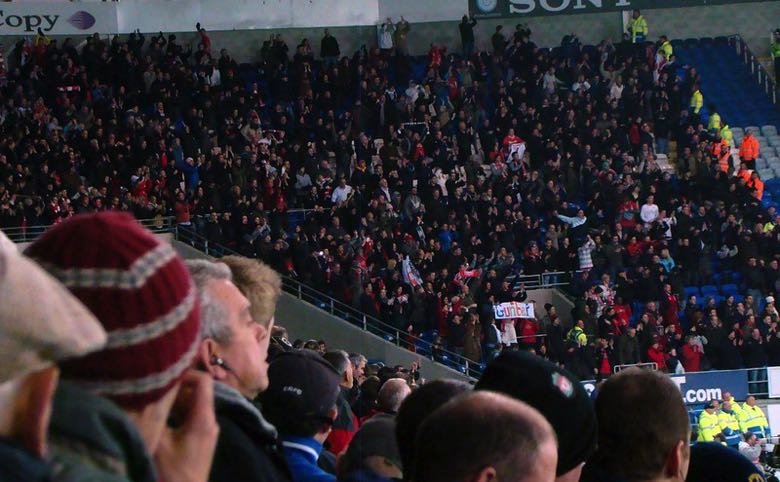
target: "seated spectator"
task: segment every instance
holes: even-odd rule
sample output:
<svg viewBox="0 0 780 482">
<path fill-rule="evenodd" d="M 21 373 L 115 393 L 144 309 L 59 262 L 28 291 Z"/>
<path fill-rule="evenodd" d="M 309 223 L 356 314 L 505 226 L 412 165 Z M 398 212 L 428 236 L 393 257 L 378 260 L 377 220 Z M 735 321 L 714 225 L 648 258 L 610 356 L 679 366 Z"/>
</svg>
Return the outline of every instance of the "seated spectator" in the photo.
<svg viewBox="0 0 780 482">
<path fill-rule="evenodd" d="M 555 480 L 557 449 L 554 432 L 547 421 L 534 409 L 523 403 L 503 395 L 486 391 L 473 393 L 453 400 L 435 411 L 423 422 L 417 437 L 414 469 L 412 480 L 432 482 L 455 482 L 499 480 L 513 482 L 551 482 Z"/>
<path fill-rule="evenodd" d="M 101 349 L 106 344 L 106 333 L 100 324 L 85 306 L 59 283 L 32 261 L 17 253 L 17 247 L 0 232 L 0 336 L 3 348 L 0 352 L 0 412 L 4 421 L 0 426 L 0 479 L 9 482 L 42 482 L 50 480 L 48 427 L 59 371 L 55 364 Z M 39 293 L 46 293 L 45 300 L 39 299 Z"/>
<path fill-rule="evenodd" d="M 556 472 L 556 482 L 578 482 L 584 463 L 596 449 L 596 418 L 591 399 L 579 381 L 570 373 L 534 355 L 522 352 L 504 353 L 489 365 L 474 390 L 485 390 L 503 393 L 528 404 L 539 411 L 553 427 L 558 443 L 558 460 Z"/>
<path fill-rule="evenodd" d="M 290 480 L 290 474 L 278 445 L 276 429 L 268 423 L 252 402 L 268 386 L 267 361 L 270 333 L 253 315 L 264 307 L 248 300 L 233 282 L 233 276 L 228 265 L 204 260 L 190 260 L 187 264 L 198 291 L 202 313 L 201 343 L 198 358 L 200 364 L 214 380 L 215 408 L 220 432 L 210 477 L 211 481 L 250 480 Z M 274 290 L 256 292 L 255 301 L 273 302 Z M 263 282 L 263 278 L 254 278 L 255 287 Z M 273 322 L 273 311 L 268 321 Z M 258 262 L 246 260 L 254 265 Z M 275 280 L 272 276 L 269 285 Z"/>
<path fill-rule="evenodd" d="M 333 424 L 338 415 L 337 403 L 340 391 L 339 386 L 340 376 L 331 365 L 318 354 L 308 350 L 300 350 L 283 353 L 270 363 L 268 372 L 269 382 L 268 388 L 261 396 L 264 416 L 279 430 L 286 459 L 292 473 L 292 482 L 335 482 L 335 476 L 326 472 L 317 466 L 317 461 Z"/>
<path fill-rule="evenodd" d="M 208 376 L 191 369 L 199 346 L 200 316 L 195 290 L 185 265 L 170 245 L 160 241 L 125 214 L 107 212 L 76 217 L 51 229 L 28 248 L 28 253 L 66 286 L 100 321 L 107 333 L 109 341 L 104 349 L 60 364 L 62 381 L 55 396 L 51 424 L 54 477 L 71 480 L 105 480 L 128 477 L 138 481 L 175 480 L 207 480 L 218 432 L 214 414 L 212 383 Z M 176 427 L 165 426 L 169 415 L 180 419 Z M 162 332 L 154 327 L 163 321 L 167 329 Z"/>
<path fill-rule="evenodd" d="M 598 434 L 598 448 L 583 472 L 583 481 L 624 480 L 647 482 L 660 480 L 678 482 L 686 481 L 690 457 L 689 443 L 691 432 L 688 414 L 677 387 L 668 376 L 657 372 L 633 368 L 622 371 L 602 384 L 595 402 L 596 417 L 599 421 Z"/>
</svg>

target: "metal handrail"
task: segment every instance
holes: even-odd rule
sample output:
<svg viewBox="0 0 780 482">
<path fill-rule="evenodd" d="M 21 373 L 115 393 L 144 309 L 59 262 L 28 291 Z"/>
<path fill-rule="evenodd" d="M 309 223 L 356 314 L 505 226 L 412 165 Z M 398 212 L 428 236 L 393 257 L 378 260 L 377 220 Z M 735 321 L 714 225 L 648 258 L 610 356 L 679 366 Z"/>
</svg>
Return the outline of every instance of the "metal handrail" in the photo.
<svg viewBox="0 0 780 482">
<path fill-rule="evenodd" d="M 24 243 L 34 241 L 48 229 L 53 225 L 37 225 L 35 226 L 27 226 L 2 228 L 2 232 L 12 241 L 16 243 Z M 157 217 L 159 218 L 143 219 L 137 220 L 140 224 L 153 233 L 171 233 L 174 231 L 173 227 L 175 223 L 173 217 Z"/>
<path fill-rule="evenodd" d="M 765 92 L 776 106 L 778 105 L 776 83 L 779 79 L 772 79 L 764 66 L 752 52 L 747 44 L 740 35 L 733 35 L 728 37 L 729 43 L 735 48 L 737 53 L 742 59 L 743 63 L 749 67 L 752 75 L 756 76 L 758 84 L 763 88 Z"/>
<path fill-rule="evenodd" d="M 309 303 L 360 328 L 364 331 L 374 334 L 402 348 L 420 350 L 430 359 L 474 379 L 478 377 L 484 369 L 483 365 L 456 353 L 442 349 L 434 352 L 432 343 L 404 330 L 393 327 L 376 318 L 366 314 L 330 296 L 287 276 L 281 275 L 283 290 L 301 300 Z M 174 229 L 174 235 L 175 239 L 190 245 L 210 256 L 218 258 L 230 254 L 240 254 L 230 248 L 211 242 L 206 238 L 186 226 L 176 225 Z"/>
</svg>

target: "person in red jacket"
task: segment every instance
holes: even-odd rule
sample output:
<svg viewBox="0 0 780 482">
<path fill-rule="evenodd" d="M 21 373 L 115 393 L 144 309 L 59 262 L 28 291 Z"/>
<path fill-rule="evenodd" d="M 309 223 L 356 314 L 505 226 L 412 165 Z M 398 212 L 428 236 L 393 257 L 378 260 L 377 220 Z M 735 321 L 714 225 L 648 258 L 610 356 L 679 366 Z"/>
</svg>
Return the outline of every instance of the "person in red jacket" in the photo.
<svg viewBox="0 0 780 482">
<path fill-rule="evenodd" d="M 698 372 L 701 368 L 701 363 L 702 351 L 700 345 L 696 342 L 695 337 L 689 336 L 686 343 L 682 349 L 682 359 L 681 361 L 686 372 Z"/>
<path fill-rule="evenodd" d="M 537 344 L 537 336 L 539 329 L 539 325 L 537 319 L 532 318 L 521 319 L 521 327 L 520 340 L 521 344 L 528 348 L 536 348 Z"/>
<path fill-rule="evenodd" d="M 647 353 L 647 358 L 649 362 L 653 362 L 657 364 L 657 370 L 665 372 L 667 368 L 666 363 L 668 356 L 663 350 L 658 340 L 656 340 L 648 350 Z"/>
<path fill-rule="evenodd" d="M 663 292 L 661 296 L 661 313 L 663 317 L 665 325 L 679 325 L 679 318 L 678 313 L 680 309 L 678 297 L 672 292 L 671 285 L 667 283 L 663 287 Z"/>
</svg>

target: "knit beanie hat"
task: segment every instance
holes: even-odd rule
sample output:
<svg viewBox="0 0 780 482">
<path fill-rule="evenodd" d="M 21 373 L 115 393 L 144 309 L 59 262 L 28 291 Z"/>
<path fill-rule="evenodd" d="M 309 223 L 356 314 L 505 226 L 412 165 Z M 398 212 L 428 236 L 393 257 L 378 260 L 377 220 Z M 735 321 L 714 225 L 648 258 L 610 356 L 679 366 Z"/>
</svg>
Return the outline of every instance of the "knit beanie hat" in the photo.
<svg viewBox="0 0 780 482">
<path fill-rule="evenodd" d="M 475 386 L 475 390 L 489 390 L 504 394 L 526 403 L 536 409 L 545 417 L 556 432 L 559 446 L 558 453 L 557 476 L 564 475 L 588 459 L 595 450 L 597 433 L 596 416 L 592 401 L 578 379 L 571 373 L 535 355 L 525 352 L 505 352 L 489 364 L 480 380 Z"/>
<path fill-rule="evenodd" d="M 199 344 L 200 311 L 195 290 L 186 266 L 170 244 L 160 241 L 125 213 L 104 212 L 97 214 L 76 216 L 50 229 L 27 249 L 27 253 L 70 290 L 97 318 L 107 333 L 107 344 L 102 350 L 60 364 L 62 378 L 73 382 L 91 392 L 112 400 L 124 408 L 141 408 L 161 398 L 177 383 L 192 364 Z"/>
</svg>

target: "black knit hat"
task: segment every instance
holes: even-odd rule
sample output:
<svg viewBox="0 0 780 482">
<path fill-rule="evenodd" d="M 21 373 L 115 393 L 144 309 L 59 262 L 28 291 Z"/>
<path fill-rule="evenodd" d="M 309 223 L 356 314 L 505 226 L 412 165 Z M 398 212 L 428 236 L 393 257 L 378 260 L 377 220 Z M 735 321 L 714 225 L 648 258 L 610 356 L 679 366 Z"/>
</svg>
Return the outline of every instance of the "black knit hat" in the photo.
<svg viewBox="0 0 780 482">
<path fill-rule="evenodd" d="M 311 419 L 320 419 L 327 418 L 329 412 L 335 406 L 339 393 L 339 385 L 340 377 L 333 367 L 319 354 L 310 350 L 295 350 L 279 354 L 270 364 L 268 369 L 269 385 L 261 398 L 264 408 L 284 416 Z"/>
<path fill-rule="evenodd" d="M 525 352 L 505 352 L 488 365 L 482 377 L 475 386 L 475 390 L 489 390 L 502 393 L 529 404 L 540 412 L 545 417 L 555 430 L 559 444 L 558 455 L 557 476 L 565 474 L 587 460 L 596 448 L 597 426 L 595 413 L 592 402 L 579 380 L 569 372 L 535 355 Z"/>
<path fill-rule="evenodd" d="M 690 464 L 686 482 L 761 482 L 765 480 L 755 465 L 737 451 L 718 443 L 696 443 L 691 448 Z"/>
</svg>

